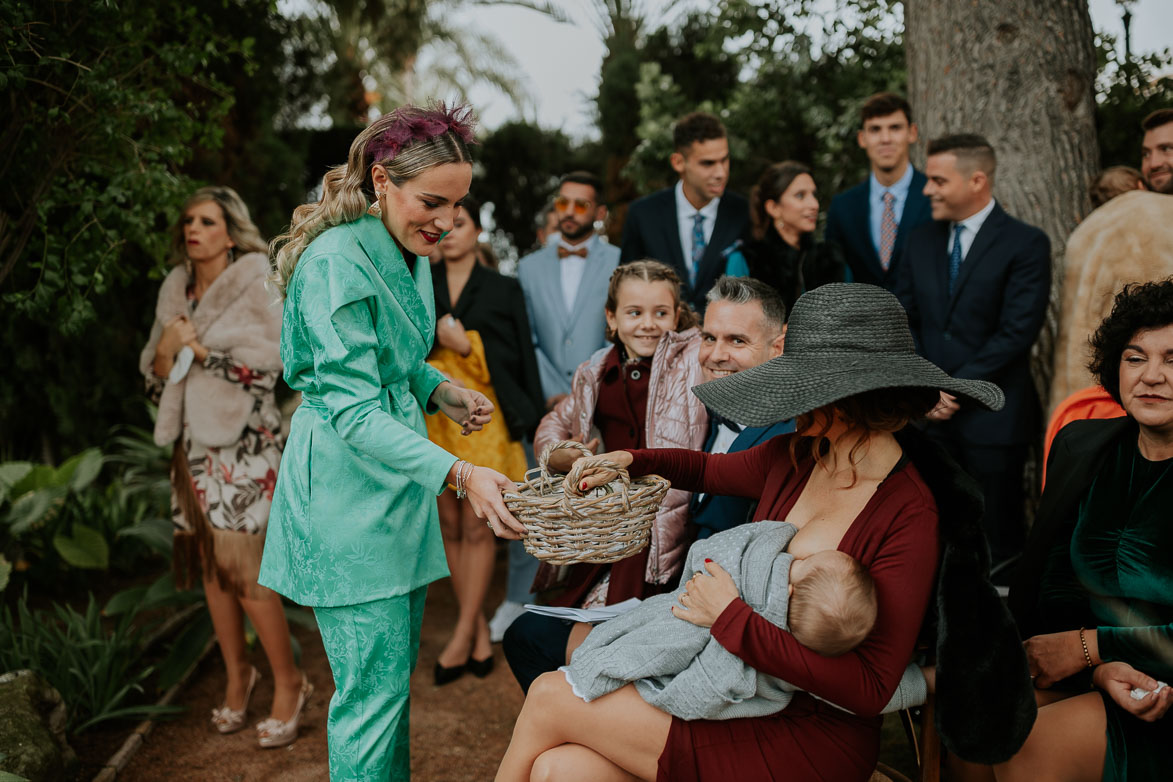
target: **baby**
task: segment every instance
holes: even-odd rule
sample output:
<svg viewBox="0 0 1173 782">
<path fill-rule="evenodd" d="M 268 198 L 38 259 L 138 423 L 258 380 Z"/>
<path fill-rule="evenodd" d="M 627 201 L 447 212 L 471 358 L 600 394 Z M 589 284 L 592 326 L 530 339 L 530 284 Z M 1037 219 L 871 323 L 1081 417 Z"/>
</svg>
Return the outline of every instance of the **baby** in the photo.
<svg viewBox="0 0 1173 782">
<path fill-rule="evenodd" d="M 708 630 L 675 617 L 669 609 L 685 590 L 685 580 L 702 569 L 705 558 L 714 560 L 730 573 L 744 601 L 769 621 L 790 631 L 798 642 L 821 655 L 836 656 L 852 650 L 867 637 L 877 618 L 875 584 L 860 563 L 839 551 L 822 551 L 800 560 L 785 551 L 797 529 L 789 523 L 767 521 L 743 525 L 697 542 L 689 551 L 681 584 L 675 593 L 652 597 L 626 614 L 595 627 L 563 670 L 576 695 L 590 701 L 633 681 L 640 695 L 649 703 L 682 719 L 724 719 L 772 714 L 787 706 L 796 687 L 754 670 L 714 640 Z"/>
</svg>

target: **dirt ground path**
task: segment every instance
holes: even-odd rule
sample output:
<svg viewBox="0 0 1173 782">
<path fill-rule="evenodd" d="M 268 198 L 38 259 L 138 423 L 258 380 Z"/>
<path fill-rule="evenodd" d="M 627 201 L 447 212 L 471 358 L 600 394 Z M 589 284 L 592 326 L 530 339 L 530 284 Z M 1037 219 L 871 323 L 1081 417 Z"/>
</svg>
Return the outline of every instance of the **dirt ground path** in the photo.
<svg viewBox="0 0 1173 782">
<path fill-rule="evenodd" d="M 118 779 L 124 782 L 323 782 L 328 779 L 326 732 L 327 703 L 335 690 L 319 634 L 297 627 L 293 630 L 303 649 L 302 662 L 315 687 L 297 742 L 284 749 L 260 750 L 251 728 L 226 737 L 213 732 L 209 723 L 210 711 L 221 700 L 226 679 L 218 656 L 210 655 L 182 692 L 177 702 L 190 709 L 180 720 L 158 724 Z M 411 686 L 412 769 L 414 782 L 480 782 L 491 779 L 506 748 L 524 698 L 497 646 L 494 650 L 497 666 L 483 681 L 470 675 L 438 689 L 432 682 L 432 669 L 456 615 L 456 603 L 448 579 L 431 585 L 424 614 L 419 661 Z M 894 714 L 885 722 L 881 759 L 912 777 L 916 767 Z M 264 717 L 272 696 L 272 685 L 263 653 L 258 646 L 250 655 L 265 677 L 258 683 L 249 717 L 252 724 Z M 504 595 L 504 551 L 501 547 L 488 605 L 494 608 Z"/>
<path fill-rule="evenodd" d="M 215 653 L 206 660 L 177 700 L 190 710 L 177 721 L 158 724 L 118 779 L 127 782 L 205 782 L 319 782 L 328 779 L 326 732 L 327 703 L 335 690 L 319 634 L 296 627 L 294 632 L 303 647 L 302 663 L 316 689 L 303 719 L 299 740 L 286 749 L 260 750 L 251 728 L 226 737 L 213 732 L 209 723 L 210 711 L 221 700 L 226 679 L 219 658 Z M 495 670 L 483 680 L 470 675 L 438 689 L 432 682 L 432 669 L 456 615 L 456 602 L 448 579 L 430 586 L 424 617 L 419 662 L 411 684 L 412 778 L 421 782 L 471 782 L 491 779 L 505 750 L 523 697 L 497 646 Z M 250 656 L 262 673 L 249 715 L 251 725 L 265 716 L 272 696 L 272 684 L 263 652 L 257 647 Z M 502 599 L 504 586 L 503 546 L 488 604 L 492 608 Z"/>
</svg>

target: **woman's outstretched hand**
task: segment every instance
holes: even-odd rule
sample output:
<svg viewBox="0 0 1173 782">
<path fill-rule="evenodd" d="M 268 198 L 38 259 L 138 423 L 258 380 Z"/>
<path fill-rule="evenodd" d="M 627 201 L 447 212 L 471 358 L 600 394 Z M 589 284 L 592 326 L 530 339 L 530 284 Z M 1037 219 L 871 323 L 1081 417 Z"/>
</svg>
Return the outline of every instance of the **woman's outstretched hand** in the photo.
<svg viewBox="0 0 1173 782">
<path fill-rule="evenodd" d="M 444 381 L 437 386 L 429 399 L 446 415 L 461 426 L 463 436 L 482 429 L 491 419 L 494 406 L 483 393 L 470 389 L 458 387 L 449 381 Z"/>
<path fill-rule="evenodd" d="M 591 490 L 616 479 L 618 475 L 617 471 L 601 466 L 592 466 L 585 469 L 576 485 L 570 485 L 564 480 L 564 489 L 567 493 L 580 496 Z M 552 453 L 547 465 L 555 472 L 569 472 L 579 459 L 586 458 L 576 451 L 564 449 Z M 609 461 L 623 468 L 629 467 L 632 462 L 632 455 L 626 451 L 612 451 L 600 455 L 596 458 Z M 557 457 L 559 464 L 554 464 Z"/>
<path fill-rule="evenodd" d="M 1121 708 L 1143 721 L 1153 722 L 1165 716 L 1173 702 L 1173 687 L 1166 686 L 1159 692 L 1155 692 L 1159 682 L 1124 662 L 1111 662 L 1098 665 L 1093 674 L 1093 683 L 1108 694 Z M 1150 693 L 1139 699 L 1132 698 L 1131 692 L 1134 688 L 1145 690 Z"/>
<path fill-rule="evenodd" d="M 465 481 L 465 490 L 467 497 L 476 516 L 485 519 L 495 535 L 505 539 L 520 539 L 525 533 L 525 528 L 509 511 L 503 500 L 503 493 L 507 491 L 516 491 L 516 485 L 503 474 L 486 467 L 473 466 Z"/>
<path fill-rule="evenodd" d="M 708 572 L 698 572 L 686 582 L 686 590 L 679 599 L 679 604 L 671 607 L 673 615 L 700 627 L 711 627 L 731 602 L 740 597 L 739 592 L 731 576 L 716 561 L 706 560 L 705 567 Z"/>
</svg>

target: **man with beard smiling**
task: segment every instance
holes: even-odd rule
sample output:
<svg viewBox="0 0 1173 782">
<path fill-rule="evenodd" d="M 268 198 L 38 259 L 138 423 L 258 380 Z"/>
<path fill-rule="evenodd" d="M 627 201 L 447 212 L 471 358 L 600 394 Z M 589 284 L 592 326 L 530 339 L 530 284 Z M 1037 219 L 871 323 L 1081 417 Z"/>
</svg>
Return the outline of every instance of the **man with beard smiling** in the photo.
<svg viewBox="0 0 1173 782">
<path fill-rule="evenodd" d="M 704 313 L 706 294 L 718 277 L 725 273 L 728 253 L 749 229 L 749 213 L 747 201 L 737 194 L 725 192 L 730 172 L 729 145 L 725 128 L 716 116 L 697 111 L 680 119 L 673 129 L 674 151 L 670 157 L 670 164 L 680 177 L 677 184 L 641 198 L 631 204 L 625 220 L 620 262 L 625 263 L 650 258 L 672 266 L 684 283 L 685 299 L 699 312 Z"/>
<path fill-rule="evenodd" d="M 608 210 L 602 202 L 602 185 L 597 177 L 585 171 L 575 171 L 562 177 L 553 204 L 557 218 L 558 239 L 522 258 L 519 263 L 518 278 L 525 295 L 538 362 L 543 393 L 549 410 L 570 392 L 572 375 L 579 365 L 606 344 L 604 309 L 609 279 L 619 260 L 619 251 L 596 235 L 595 224 L 605 219 Z"/>
<path fill-rule="evenodd" d="M 1152 191 L 1168 195 L 1173 194 L 1173 107 L 1151 112 L 1142 122 L 1143 135 L 1141 170 Z"/>
</svg>

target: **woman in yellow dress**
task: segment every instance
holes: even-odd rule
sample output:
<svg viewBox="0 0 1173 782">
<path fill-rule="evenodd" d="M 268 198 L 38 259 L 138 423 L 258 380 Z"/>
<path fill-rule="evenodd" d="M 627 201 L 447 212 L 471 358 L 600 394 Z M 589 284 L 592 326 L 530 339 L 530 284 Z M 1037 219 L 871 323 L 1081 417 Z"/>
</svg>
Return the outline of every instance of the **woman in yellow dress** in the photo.
<svg viewBox="0 0 1173 782">
<path fill-rule="evenodd" d="M 521 480 L 527 467 L 522 438 L 534 430 L 544 411 L 540 383 L 523 293 L 516 279 L 502 275 L 478 262 L 478 239 L 481 229 L 478 203 L 469 195 L 455 219 L 453 228 L 438 245 L 443 260 L 432 268 L 437 319 L 436 341 L 428 362 L 460 385 L 484 393 L 500 412 L 475 438 L 462 438 L 460 426 L 432 415 L 427 422 L 429 439 L 451 453 L 480 465 L 488 465 L 516 481 Z M 452 682 L 468 671 L 482 678 L 492 670 L 493 662 L 489 629 L 483 608 L 493 569 L 495 550 L 494 535 L 475 514 L 467 501 L 458 499 L 453 492 L 445 492 L 437 499 L 446 556 L 460 610 L 452 636 L 438 658 L 434 671 L 436 685 Z"/>
</svg>

